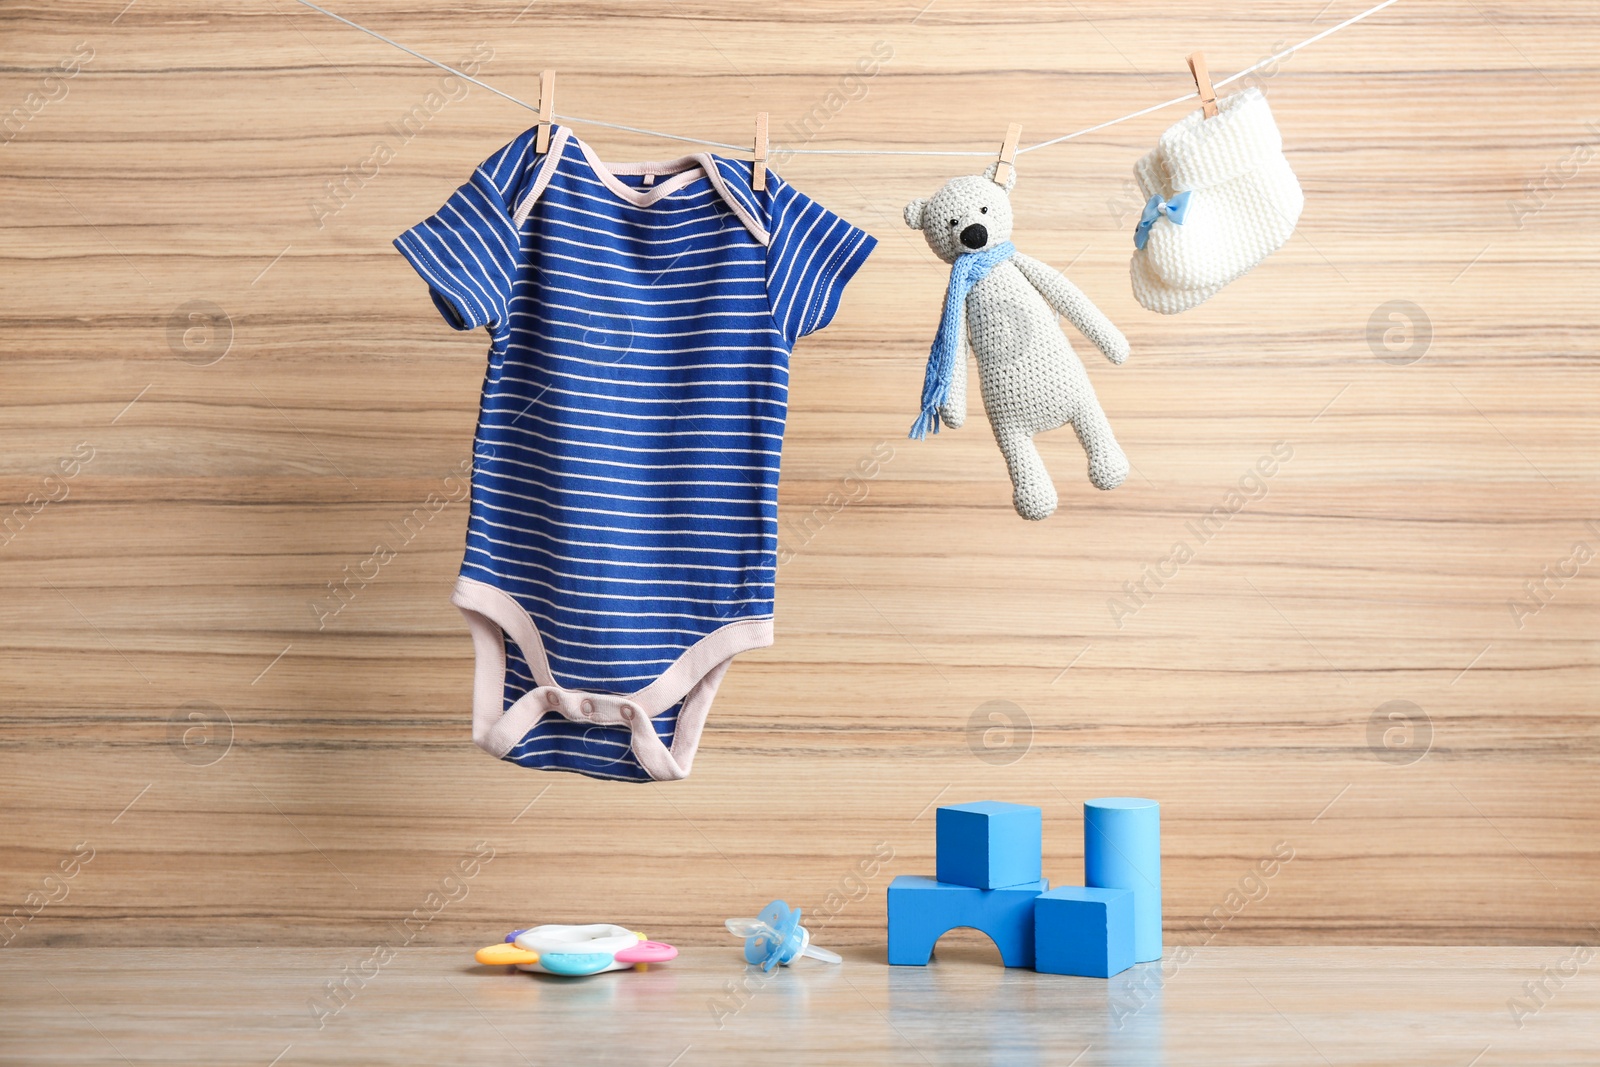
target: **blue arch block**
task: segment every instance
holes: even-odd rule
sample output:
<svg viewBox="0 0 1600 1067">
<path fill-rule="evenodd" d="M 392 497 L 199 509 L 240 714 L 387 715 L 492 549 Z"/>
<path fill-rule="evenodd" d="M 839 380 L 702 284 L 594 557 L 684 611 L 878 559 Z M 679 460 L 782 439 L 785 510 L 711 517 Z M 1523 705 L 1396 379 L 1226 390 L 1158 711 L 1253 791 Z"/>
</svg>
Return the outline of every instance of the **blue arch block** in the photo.
<svg viewBox="0 0 1600 1067">
<path fill-rule="evenodd" d="M 972 927 L 985 933 L 994 941 L 1007 967 L 1033 967 L 1035 958 L 1034 911 L 1036 897 L 1050 888 L 1046 879 L 1006 888 L 981 889 L 941 882 L 924 876 L 901 875 L 894 878 L 888 888 L 888 960 L 891 965 L 926 965 L 939 938 L 954 927 Z"/>
</svg>

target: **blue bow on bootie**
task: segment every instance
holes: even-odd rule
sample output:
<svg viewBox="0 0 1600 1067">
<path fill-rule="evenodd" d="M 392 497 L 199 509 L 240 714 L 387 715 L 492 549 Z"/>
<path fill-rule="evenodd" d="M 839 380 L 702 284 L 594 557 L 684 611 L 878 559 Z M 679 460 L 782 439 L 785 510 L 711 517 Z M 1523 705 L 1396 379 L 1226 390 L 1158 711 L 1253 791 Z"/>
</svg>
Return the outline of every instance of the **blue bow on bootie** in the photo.
<svg viewBox="0 0 1600 1067">
<path fill-rule="evenodd" d="M 1147 242 L 1151 228 L 1158 217 L 1165 215 L 1176 225 L 1182 225 L 1184 220 L 1192 191 L 1184 191 L 1165 201 L 1158 195 L 1152 196 L 1146 204 L 1135 232 L 1135 248 L 1142 250 Z"/>
</svg>

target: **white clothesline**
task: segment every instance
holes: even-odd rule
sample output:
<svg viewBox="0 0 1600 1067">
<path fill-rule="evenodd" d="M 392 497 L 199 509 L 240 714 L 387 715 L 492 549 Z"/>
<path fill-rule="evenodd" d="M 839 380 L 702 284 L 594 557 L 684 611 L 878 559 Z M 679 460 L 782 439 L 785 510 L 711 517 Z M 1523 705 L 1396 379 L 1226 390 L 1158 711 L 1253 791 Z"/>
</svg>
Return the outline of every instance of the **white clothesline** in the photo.
<svg viewBox="0 0 1600 1067">
<path fill-rule="evenodd" d="M 538 114 L 539 108 L 474 77 L 414 50 L 388 37 L 307 0 L 296 0 L 301 4 Z M 1369 17 L 1399 1 L 1384 1 L 1228 77 L 1214 82 L 1214 88 L 1221 88 L 1292 55 L 1300 49 L 1317 42 Z M 680 142 L 718 148 L 737 153 L 749 153 L 751 147 L 594 119 L 554 113 L 551 120 L 611 129 Z M 900 156 L 994 156 L 994 151 L 881 149 L 875 148 L 840 149 L 784 148 L 785 155 Z M 1092 126 L 1018 149 L 1019 155 L 1072 140 L 1127 121 L 1194 100 L 1196 94 L 1192 92 Z"/>
</svg>

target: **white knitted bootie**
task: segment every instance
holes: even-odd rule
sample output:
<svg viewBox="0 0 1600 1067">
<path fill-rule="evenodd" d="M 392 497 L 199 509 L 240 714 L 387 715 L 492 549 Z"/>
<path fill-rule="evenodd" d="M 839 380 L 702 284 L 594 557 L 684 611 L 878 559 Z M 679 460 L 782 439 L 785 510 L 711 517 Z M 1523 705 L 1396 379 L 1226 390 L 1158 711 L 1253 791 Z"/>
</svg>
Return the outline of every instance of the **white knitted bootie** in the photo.
<svg viewBox="0 0 1600 1067">
<path fill-rule="evenodd" d="M 1157 304 L 1171 305 L 1170 294 L 1154 293 L 1153 283 L 1167 290 L 1211 290 L 1177 301 L 1188 307 L 1200 302 L 1262 261 L 1291 236 L 1305 202 L 1301 188 L 1282 151 L 1282 140 L 1264 96 L 1253 87 L 1218 101 L 1219 115 L 1207 120 L 1198 109 L 1164 132 L 1156 149 L 1135 168 L 1141 184 L 1157 185 L 1147 195 L 1168 198 L 1188 194 L 1180 223 L 1166 210 L 1148 226 L 1143 248 L 1136 250 L 1131 271 L 1136 280 L 1142 275 Z M 1172 312 L 1141 300 L 1151 310 Z"/>
<path fill-rule="evenodd" d="M 1140 304 L 1149 310 L 1164 314 L 1176 314 L 1189 309 L 1207 300 L 1222 287 L 1214 286 L 1185 289 L 1169 286 L 1155 272 L 1148 257 L 1137 251 L 1129 264 L 1134 295 Z M 1150 151 L 1135 164 L 1135 178 L 1144 200 L 1159 196 L 1163 202 L 1174 196 L 1159 163 L 1160 147 Z"/>
</svg>

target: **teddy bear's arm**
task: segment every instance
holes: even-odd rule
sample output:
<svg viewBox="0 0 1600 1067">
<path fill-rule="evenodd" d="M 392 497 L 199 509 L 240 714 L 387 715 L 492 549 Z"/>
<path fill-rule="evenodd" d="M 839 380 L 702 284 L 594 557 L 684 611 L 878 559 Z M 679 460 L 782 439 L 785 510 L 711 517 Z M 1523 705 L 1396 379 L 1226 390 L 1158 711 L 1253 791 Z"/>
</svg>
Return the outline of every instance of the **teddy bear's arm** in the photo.
<svg viewBox="0 0 1600 1067">
<path fill-rule="evenodd" d="M 965 422 L 968 410 L 967 396 L 968 374 L 967 366 L 970 347 L 970 342 L 964 322 L 958 334 L 957 352 L 947 399 L 940 407 L 939 414 L 943 423 L 953 429 L 960 429 Z"/>
<path fill-rule="evenodd" d="M 1066 277 L 1046 264 L 1017 252 L 1013 258 L 1018 268 L 1056 312 L 1064 316 L 1114 364 L 1124 364 L 1130 351 L 1126 338 L 1094 304 Z"/>
</svg>

